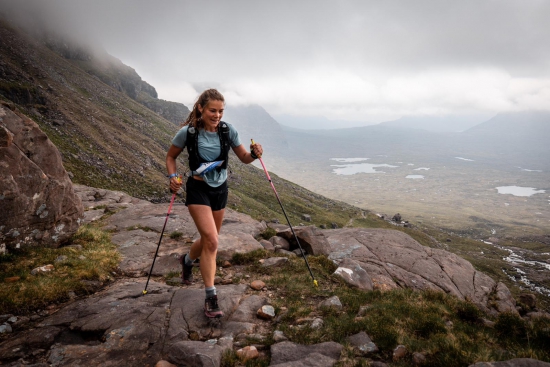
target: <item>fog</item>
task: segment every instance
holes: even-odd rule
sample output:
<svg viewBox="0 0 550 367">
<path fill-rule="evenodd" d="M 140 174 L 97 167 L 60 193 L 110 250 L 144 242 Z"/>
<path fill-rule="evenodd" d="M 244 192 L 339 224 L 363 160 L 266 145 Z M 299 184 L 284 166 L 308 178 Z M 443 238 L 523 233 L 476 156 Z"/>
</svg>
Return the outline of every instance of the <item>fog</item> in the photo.
<svg viewBox="0 0 550 367">
<path fill-rule="evenodd" d="M 191 105 L 201 90 L 207 87 L 218 87 L 230 105 L 260 104 L 271 114 L 297 127 L 311 128 L 317 126 L 357 126 L 399 119 L 403 117 L 439 116 L 446 117 L 443 121 L 458 121 L 450 116 L 481 122 L 499 112 L 550 109 L 550 21 L 550 2 L 541 0 L 523 1 L 362 1 L 178 1 L 174 0 L 155 2 L 140 0 L 0 0 L 0 13 L 21 25 L 41 30 L 48 29 L 78 41 L 98 45 L 136 70 L 142 78 L 156 88 L 160 98 Z"/>
</svg>

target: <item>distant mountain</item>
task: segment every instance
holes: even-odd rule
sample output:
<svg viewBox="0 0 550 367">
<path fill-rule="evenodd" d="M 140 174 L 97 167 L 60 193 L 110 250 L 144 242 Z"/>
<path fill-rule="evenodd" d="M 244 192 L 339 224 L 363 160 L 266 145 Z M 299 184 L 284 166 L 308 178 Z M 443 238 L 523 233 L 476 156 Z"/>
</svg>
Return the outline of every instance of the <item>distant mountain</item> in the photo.
<svg viewBox="0 0 550 367">
<path fill-rule="evenodd" d="M 526 112 L 501 113 L 491 119 L 464 132 L 460 138 L 466 148 L 473 152 L 498 159 L 514 165 L 542 168 L 546 170 L 550 169 L 550 112 L 542 111 L 524 111 Z"/>
<path fill-rule="evenodd" d="M 380 126 L 389 127 L 413 129 L 420 129 L 433 132 L 462 132 L 487 120 L 487 117 L 483 116 L 472 116 L 450 115 L 448 116 L 408 116 L 392 121 L 383 122 L 379 124 Z"/>
<path fill-rule="evenodd" d="M 285 114 L 272 115 L 280 124 L 290 128 L 295 128 L 308 130 L 331 129 L 340 129 L 368 125 L 372 125 L 372 123 L 361 121 L 342 120 L 330 119 L 323 116 L 317 116 L 313 117 L 309 116 L 297 116 Z"/>
<path fill-rule="evenodd" d="M 260 143 L 264 148 L 273 152 L 281 152 L 288 149 L 288 143 L 282 128 L 279 124 L 265 109 L 258 105 L 234 106 L 228 104 L 225 109 L 223 120 L 234 125 L 238 129 L 241 141 L 244 145 L 248 147 L 251 138 Z"/>
<path fill-rule="evenodd" d="M 374 157 L 383 155 L 409 157 L 417 157 L 424 162 L 437 161 L 443 163 L 457 156 L 474 158 L 488 165 L 514 167 L 518 166 L 539 169 L 550 170 L 550 112 L 523 112 L 500 114 L 463 132 L 429 131 L 417 128 L 406 128 L 397 123 L 386 123 L 370 126 L 330 130 L 301 130 L 285 127 L 290 150 L 297 157 L 303 157 L 307 160 L 325 160 L 330 157 Z"/>
</svg>

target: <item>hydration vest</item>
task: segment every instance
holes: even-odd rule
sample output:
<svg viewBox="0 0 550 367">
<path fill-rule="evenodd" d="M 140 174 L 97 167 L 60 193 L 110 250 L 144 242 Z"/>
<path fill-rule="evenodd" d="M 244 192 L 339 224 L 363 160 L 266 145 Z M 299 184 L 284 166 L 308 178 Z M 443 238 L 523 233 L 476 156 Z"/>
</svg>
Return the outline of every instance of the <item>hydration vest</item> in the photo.
<svg viewBox="0 0 550 367">
<path fill-rule="evenodd" d="M 198 142 L 198 129 L 194 127 L 189 127 L 187 131 L 186 144 L 189 160 L 189 166 L 191 171 L 197 170 L 202 163 L 208 162 L 201 157 L 199 153 Z M 218 127 L 218 134 L 220 141 L 220 154 L 214 161 L 223 161 L 222 165 L 215 168 L 219 171 L 227 168 L 228 162 L 228 153 L 230 148 L 229 125 L 221 120 Z"/>
</svg>

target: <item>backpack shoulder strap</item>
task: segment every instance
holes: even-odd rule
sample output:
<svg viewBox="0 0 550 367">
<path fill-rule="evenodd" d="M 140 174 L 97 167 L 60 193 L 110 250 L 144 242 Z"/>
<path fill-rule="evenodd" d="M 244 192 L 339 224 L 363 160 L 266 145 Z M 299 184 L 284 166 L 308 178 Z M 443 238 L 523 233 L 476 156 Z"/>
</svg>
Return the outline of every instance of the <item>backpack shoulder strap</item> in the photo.
<svg viewBox="0 0 550 367">
<path fill-rule="evenodd" d="M 190 170 L 195 170 L 199 167 L 200 163 L 200 159 L 198 155 L 198 130 L 194 127 L 190 126 L 187 131 L 186 144 L 188 154 L 189 164 Z"/>
</svg>

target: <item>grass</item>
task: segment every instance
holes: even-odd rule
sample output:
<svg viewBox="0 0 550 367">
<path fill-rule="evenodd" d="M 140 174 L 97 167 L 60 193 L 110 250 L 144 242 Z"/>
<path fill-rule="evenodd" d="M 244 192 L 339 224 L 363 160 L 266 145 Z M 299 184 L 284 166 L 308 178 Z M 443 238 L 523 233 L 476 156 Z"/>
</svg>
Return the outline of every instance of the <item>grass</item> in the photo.
<svg viewBox="0 0 550 367">
<path fill-rule="evenodd" d="M 368 356 L 373 359 L 391 361 L 393 349 L 400 344 L 404 344 L 409 352 L 405 359 L 391 365 L 400 366 L 413 366 L 412 353 L 419 352 L 426 356 L 425 366 L 464 366 L 480 361 L 509 359 L 517 357 L 528 357 L 550 362 L 550 319 L 539 319 L 531 322 L 514 315 L 504 313 L 495 318 L 485 314 L 473 304 L 441 292 L 429 291 L 418 292 L 406 288 L 386 292 L 376 291 L 365 292 L 349 286 L 338 277 L 332 275 L 336 266 L 324 256 L 307 257 L 313 273 L 320 286 L 315 288 L 303 259 L 291 256 L 283 267 L 263 268 L 258 260 L 279 255 L 259 250 L 248 254 L 235 254 L 232 263 L 246 266 L 245 272 L 265 282 L 270 292 L 275 294 L 271 301 L 281 319 L 276 326 L 293 342 L 301 344 L 313 344 L 330 341 L 335 341 L 346 346 L 339 365 L 353 366 L 367 365 L 368 360 L 351 352 L 347 338 L 362 331 L 366 332 L 378 347 L 380 352 Z M 318 305 L 324 300 L 334 295 L 338 296 L 343 306 L 340 310 L 332 308 L 322 308 Z M 311 328 L 309 320 L 320 316 L 325 323 L 319 330 Z M 482 317 L 496 322 L 494 328 L 486 326 L 481 322 Z M 236 366 L 228 362 L 223 366 Z"/>
<path fill-rule="evenodd" d="M 108 234 L 96 228 L 87 225 L 81 227 L 72 239 L 72 245 L 81 245 L 81 250 L 77 247 L 49 248 L 31 248 L 11 253 L 7 256 L 0 257 L 0 303 L 0 314 L 23 314 L 43 307 L 54 302 L 62 302 L 69 298 L 69 292 L 73 290 L 77 295 L 87 293 L 86 287 L 80 280 L 88 280 L 104 282 L 112 279 L 111 273 L 118 265 L 120 257 Z M 55 268 L 53 271 L 35 276 L 30 274 L 33 269 L 48 264 L 53 264 Z M 6 282 L 6 278 L 19 277 L 16 282 Z M 65 256 L 64 260 L 55 262 L 61 256 Z"/>
</svg>

